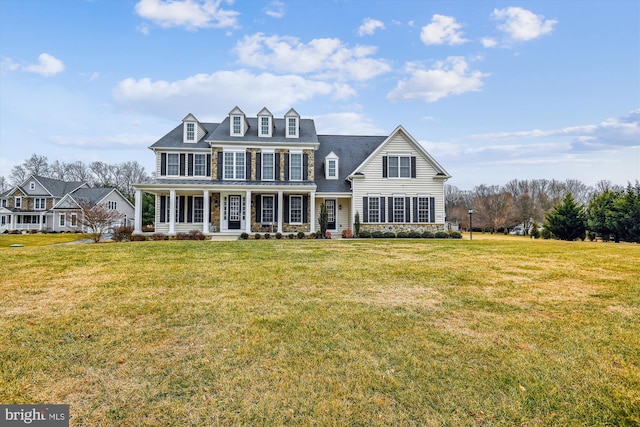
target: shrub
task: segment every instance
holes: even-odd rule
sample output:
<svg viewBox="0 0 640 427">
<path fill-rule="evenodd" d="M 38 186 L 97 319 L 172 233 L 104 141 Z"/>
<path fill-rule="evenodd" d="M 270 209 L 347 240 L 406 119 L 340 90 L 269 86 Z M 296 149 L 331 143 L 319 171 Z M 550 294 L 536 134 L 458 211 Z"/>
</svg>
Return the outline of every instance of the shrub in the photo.
<svg viewBox="0 0 640 427">
<path fill-rule="evenodd" d="M 352 233 L 351 229 L 347 228 L 348 229 L 343 230 L 342 235 L 343 238 L 351 238 L 353 237 L 353 233 Z"/>
<path fill-rule="evenodd" d="M 292 233 L 291 233 L 287 235 L 287 238 L 290 239 L 295 239 L 296 236 Z"/>
<path fill-rule="evenodd" d="M 263 237 L 259 234 L 261 233 L 255 233 L 254 235 L 254 239 L 257 240 L 259 240 Z"/>
<path fill-rule="evenodd" d="M 144 235 L 140 234 L 132 234 L 130 238 L 131 241 L 146 241 L 147 239 L 148 238 Z M 152 240 L 154 240 L 153 238 Z"/>
<path fill-rule="evenodd" d="M 242 232 L 240 236 L 240 239 L 245 240 L 247 240 L 249 236 L 248 233 L 244 232 Z"/>
<path fill-rule="evenodd" d="M 435 233 L 434 237 L 440 239 L 445 239 L 449 237 L 449 236 L 446 232 L 442 231 L 439 231 Z"/>
<path fill-rule="evenodd" d="M 282 233 L 278 232 L 275 234 L 275 238 L 279 240 L 282 239 L 283 236 Z"/>
<path fill-rule="evenodd" d="M 407 238 L 409 237 L 409 233 L 407 232 L 401 231 L 403 232 L 398 232 L 396 236 L 398 238 Z"/>
<path fill-rule="evenodd" d="M 326 239 L 331 239 L 332 237 L 332 235 L 330 231 L 326 231 L 325 236 Z"/>
<path fill-rule="evenodd" d="M 303 231 L 299 231 L 297 234 L 297 238 L 300 239 L 304 239 L 305 237 L 305 233 Z"/>
<path fill-rule="evenodd" d="M 371 238 L 371 232 L 370 232 L 367 230 L 363 230 L 359 232 L 358 235 L 359 238 Z"/>
<path fill-rule="evenodd" d="M 166 234 L 161 233 L 157 232 L 159 233 L 155 233 L 150 236 L 150 240 L 157 241 L 164 240 L 168 240 L 168 236 L 164 235 Z"/>
<path fill-rule="evenodd" d="M 453 231 L 449 233 L 449 237 L 455 239 L 460 239 L 462 238 L 462 234 L 460 232 L 456 231 Z"/>
<path fill-rule="evenodd" d="M 433 232 L 429 231 L 424 231 L 422 234 L 422 238 L 433 238 L 435 237 Z"/>
<path fill-rule="evenodd" d="M 538 226 L 536 222 L 533 222 L 532 227 L 530 233 L 531 237 L 536 239 L 540 237 L 540 231 Z"/>
<path fill-rule="evenodd" d="M 385 238 L 396 238 L 396 233 L 389 231 L 387 232 L 385 232 L 383 236 Z"/>
<path fill-rule="evenodd" d="M 546 228 L 543 228 L 540 233 L 541 237 L 544 239 L 550 239 L 552 238 L 552 234 L 550 230 Z"/>
<path fill-rule="evenodd" d="M 371 237 L 376 238 L 382 238 L 384 237 L 384 233 L 381 231 L 374 231 L 371 233 Z"/>
<path fill-rule="evenodd" d="M 265 239 L 267 240 L 271 238 L 271 234 L 269 233 L 265 233 L 264 236 Z"/>
<path fill-rule="evenodd" d="M 358 237 L 360 236 L 360 229 L 361 225 L 360 222 L 360 216 L 358 211 L 356 211 L 354 225 L 355 236 Z"/>
<path fill-rule="evenodd" d="M 120 226 L 115 229 L 113 235 L 113 239 L 117 242 L 127 241 L 131 240 L 131 236 L 133 232 L 133 228 L 132 227 L 124 226 Z"/>
<path fill-rule="evenodd" d="M 175 239 L 178 240 L 190 240 L 189 234 L 188 233 L 180 232 L 176 234 Z"/>
<path fill-rule="evenodd" d="M 206 237 L 202 231 L 198 230 L 192 230 L 188 233 L 189 237 L 189 240 L 205 240 Z"/>
<path fill-rule="evenodd" d="M 420 238 L 422 234 L 417 231 L 411 231 L 408 233 L 408 237 L 411 238 Z"/>
</svg>

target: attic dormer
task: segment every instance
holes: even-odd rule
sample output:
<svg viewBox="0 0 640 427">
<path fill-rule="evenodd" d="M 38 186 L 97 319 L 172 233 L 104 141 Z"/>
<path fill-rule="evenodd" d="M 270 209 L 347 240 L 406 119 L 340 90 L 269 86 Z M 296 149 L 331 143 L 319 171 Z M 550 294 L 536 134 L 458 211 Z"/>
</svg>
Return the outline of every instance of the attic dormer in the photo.
<svg viewBox="0 0 640 427">
<path fill-rule="evenodd" d="M 330 179 L 338 179 L 339 173 L 339 159 L 337 155 L 332 151 L 326 156 L 324 160 L 325 178 L 329 180 Z"/>
<path fill-rule="evenodd" d="M 274 125 L 272 113 L 265 107 L 257 114 L 258 120 L 258 137 L 272 137 Z"/>
<path fill-rule="evenodd" d="M 201 126 L 199 122 L 193 114 L 189 113 L 183 120 L 183 143 L 197 143 L 206 133 L 205 129 Z"/>
<path fill-rule="evenodd" d="M 292 107 L 285 115 L 285 132 L 286 138 L 299 138 L 300 130 L 299 132 L 300 126 L 300 116 Z"/>
<path fill-rule="evenodd" d="M 230 136 L 241 137 L 245 135 L 248 129 L 248 122 L 245 113 L 236 106 L 229 114 L 230 122 Z"/>
</svg>

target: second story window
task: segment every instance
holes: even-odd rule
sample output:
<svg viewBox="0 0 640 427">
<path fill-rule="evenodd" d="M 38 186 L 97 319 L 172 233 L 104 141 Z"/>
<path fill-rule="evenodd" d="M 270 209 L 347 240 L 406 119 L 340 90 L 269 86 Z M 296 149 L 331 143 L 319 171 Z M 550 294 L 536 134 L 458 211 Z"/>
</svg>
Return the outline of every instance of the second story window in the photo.
<svg viewBox="0 0 640 427">
<path fill-rule="evenodd" d="M 15 208 L 21 208 L 22 203 L 20 202 L 22 202 L 22 198 L 20 197 L 16 197 L 15 200 Z"/>
<path fill-rule="evenodd" d="M 189 142 L 195 142 L 195 123 L 188 122 L 187 124 L 186 122 L 186 141 Z"/>
<path fill-rule="evenodd" d="M 194 157 L 194 176 L 206 176 L 206 155 L 204 154 L 195 154 Z"/>
<path fill-rule="evenodd" d="M 271 181 L 275 179 L 275 172 L 274 163 L 275 153 L 262 152 L 262 168 L 261 175 L 263 180 Z"/>
<path fill-rule="evenodd" d="M 45 210 L 46 208 L 46 199 L 44 198 L 35 198 L 34 201 L 35 210 Z"/>
<path fill-rule="evenodd" d="M 180 171 L 179 162 L 179 154 L 175 153 L 169 153 L 167 156 L 167 175 L 172 176 L 178 176 Z"/>
<path fill-rule="evenodd" d="M 287 136 L 290 137 L 297 137 L 298 133 L 297 118 L 291 117 L 290 116 L 287 120 Z"/>
<path fill-rule="evenodd" d="M 31 181 L 33 182 L 30 182 L 30 190 L 35 190 L 35 182 Z"/>
<path fill-rule="evenodd" d="M 411 156 L 388 156 L 388 178 L 411 178 Z"/>
<path fill-rule="evenodd" d="M 291 181 L 302 181 L 303 177 L 302 164 L 303 164 L 302 159 L 302 153 L 290 153 L 290 172 L 289 176 Z"/>
<path fill-rule="evenodd" d="M 109 210 L 117 210 L 117 202 L 115 201 L 108 201 L 108 205 L 107 206 Z"/>
<path fill-rule="evenodd" d="M 245 162 L 246 156 L 245 152 L 224 152 L 224 176 L 223 174 L 225 180 L 245 180 L 246 177 L 245 172 Z"/>
</svg>

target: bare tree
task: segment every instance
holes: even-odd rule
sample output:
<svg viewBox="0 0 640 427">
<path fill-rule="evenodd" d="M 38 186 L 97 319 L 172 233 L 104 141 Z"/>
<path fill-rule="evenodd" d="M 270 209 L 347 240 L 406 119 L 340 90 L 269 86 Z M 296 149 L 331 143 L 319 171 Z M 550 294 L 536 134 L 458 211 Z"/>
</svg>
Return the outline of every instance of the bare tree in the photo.
<svg viewBox="0 0 640 427">
<path fill-rule="evenodd" d="M 80 161 L 76 161 L 67 165 L 67 179 L 70 180 L 80 182 L 91 182 L 91 172 L 86 164 Z"/>
<path fill-rule="evenodd" d="M 103 187 L 116 186 L 116 182 L 117 180 L 114 166 L 100 161 L 93 161 L 89 167 L 93 175 L 93 182 L 94 186 L 99 187 Z"/>
<path fill-rule="evenodd" d="M 121 213 L 117 211 L 109 209 L 104 204 L 94 205 L 87 203 L 82 203 L 80 206 L 81 209 L 80 214 L 80 222 L 87 233 L 91 236 L 95 243 L 99 242 L 103 235 L 111 231 L 123 217 Z"/>
<path fill-rule="evenodd" d="M 511 194 L 496 185 L 489 186 L 485 185 L 481 185 L 474 188 L 475 197 L 474 202 L 474 213 L 477 213 L 482 225 L 491 227 L 493 233 L 500 228 L 508 227 L 514 225 L 513 204 Z"/>
<path fill-rule="evenodd" d="M 9 189 L 9 184 L 5 177 L 4 176 L 0 176 L 0 193 L 2 193 Z"/>
<path fill-rule="evenodd" d="M 28 174 L 28 173 L 25 168 L 21 165 L 17 165 L 11 168 L 10 179 L 12 185 L 16 186 L 22 183 L 26 178 Z"/>
<path fill-rule="evenodd" d="M 117 172 L 116 176 L 118 177 L 117 187 L 126 197 L 132 198 L 134 194 L 133 185 L 136 183 L 142 183 L 148 181 L 149 177 L 144 168 L 136 161 L 129 161 L 117 165 Z"/>
</svg>

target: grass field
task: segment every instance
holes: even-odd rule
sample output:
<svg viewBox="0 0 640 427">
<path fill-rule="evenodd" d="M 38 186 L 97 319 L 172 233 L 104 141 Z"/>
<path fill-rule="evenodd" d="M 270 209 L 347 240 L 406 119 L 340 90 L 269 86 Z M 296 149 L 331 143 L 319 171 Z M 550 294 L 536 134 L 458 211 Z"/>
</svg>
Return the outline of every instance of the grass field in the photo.
<svg viewBox="0 0 640 427">
<path fill-rule="evenodd" d="M 188 242 L 174 241 L 0 248 L 0 403 L 70 403 L 73 426 L 332 425 L 416 425 L 425 426 L 506 425 L 638 425 L 640 421 L 640 245 L 487 238 L 474 234 L 474 240 L 393 240 Z"/>
<path fill-rule="evenodd" d="M 0 234 L 0 248 L 4 248 L 9 247 L 14 244 L 20 244 L 28 246 L 39 246 L 59 244 L 89 239 L 90 237 L 86 235 L 77 233 L 62 233 L 58 234 Z"/>
</svg>

